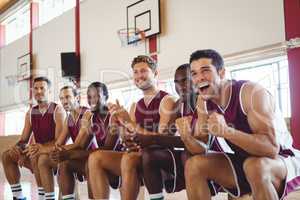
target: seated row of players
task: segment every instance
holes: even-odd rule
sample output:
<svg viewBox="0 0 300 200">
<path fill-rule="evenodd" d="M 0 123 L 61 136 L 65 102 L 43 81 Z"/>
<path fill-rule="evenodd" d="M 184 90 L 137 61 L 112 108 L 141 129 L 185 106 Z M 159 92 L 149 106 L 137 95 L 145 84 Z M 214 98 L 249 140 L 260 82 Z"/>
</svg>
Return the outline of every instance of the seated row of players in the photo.
<svg viewBox="0 0 300 200">
<path fill-rule="evenodd" d="M 150 199 L 163 200 L 163 188 L 168 192 L 175 192 L 187 188 L 188 199 L 207 199 L 221 191 L 226 191 L 235 198 L 250 193 L 257 200 L 281 199 L 299 186 L 300 166 L 300 153 L 292 147 L 292 140 L 284 125 L 284 121 L 277 115 L 273 98 L 268 92 L 258 84 L 248 81 L 226 80 L 223 59 L 215 50 L 198 50 L 191 55 L 189 64 L 184 64 L 177 68 L 174 79 L 176 91 L 179 95 L 178 101 L 167 93 L 158 89 L 156 82 L 157 70 L 156 63 L 148 56 L 139 56 L 134 58 L 131 66 L 135 85 L 143 91 L 143 98 L 133 104 L 128 113 L 119 103 L 107 104 L 108 91 L 104 83 L 94 82 L 89 86 L 87 92 L 89 109 L 79 105 L 79 97 L 77 91 L 71 87 L 63 87 L 60 92 L 60 99 L 63 107 L 48 101 L 48 94 L 50 90 L 50 81 L 44 77 L 34 79 L 34 97 L 38 104 L 28 111 L 26 115 L 25 124 L 21 138 L 16 145 L 4 153 L 2 158 L 5 174 L 13 192 L 14 199 L 24 199 L 20 182 L 19 166 L 25 166 L 33 171 L 38 187 L 39 199 L 54 199 L 54 174 L 58 173 L 58 182 L 63 199 L 75 199 L 74 188 L 76 179 L 88 181 L 89 199 L 109 199 L 109 187 L 120 188 L 122 200 L 132 200 L 137 198 L 140 186 L 144 184 L 150 195 Z M 35 143 L 27 144 L 33 132 Z M 74 144 L 64 145 L 69 136 Z M 64 111 L 68 112 L 67 118 Z"/>
</svg>

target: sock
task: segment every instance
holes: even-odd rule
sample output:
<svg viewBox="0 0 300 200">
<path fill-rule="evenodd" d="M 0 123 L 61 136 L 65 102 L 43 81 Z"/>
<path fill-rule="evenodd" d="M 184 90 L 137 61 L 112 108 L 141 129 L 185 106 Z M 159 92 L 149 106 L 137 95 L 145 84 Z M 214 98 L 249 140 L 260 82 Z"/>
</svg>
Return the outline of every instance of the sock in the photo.
<svg viewBox="0 0 300 200">
<path fill-rule="evenodd" d="M 157 193 L 155 194 L 149 194 L 149 196 L 150 200 L 164 200 L 164 198 L 163 193 Z"/>
<path fill-rule="evenodd" d="M 45 193 L 45 200 L 55 200 L 55 192 L 48 192 L 50 193 Z"/>
<path fill-rule="evenodd" d="M 65 200 L 75 200 L 75 194 L 74 193 L 72 194 L 62 196 L 62 199 Z"/>
<path fill-rule="evenodd" d="M 43 187 L 38 187 L 38 200 L 44 200 L 45 192 Z"/>
<path fill-rule="evenodd" d="M 19 183 L 11 185 L 10 185 L 12 193 L 13 193 L 13 197 L 17 198 L 18 199 L 23 199 L 24 197 L 22 191 L 21 184 Z"/>
</svg>

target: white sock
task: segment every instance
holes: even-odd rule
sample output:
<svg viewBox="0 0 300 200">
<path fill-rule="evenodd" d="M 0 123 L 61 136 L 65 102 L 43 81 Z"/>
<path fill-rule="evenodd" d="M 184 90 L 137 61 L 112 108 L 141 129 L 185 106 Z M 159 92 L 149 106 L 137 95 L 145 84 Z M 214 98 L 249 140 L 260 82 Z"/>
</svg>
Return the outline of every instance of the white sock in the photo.
<svg viewBox="0 0 300 200">
<path fill-rule="evenodd" d="M 50 193 L 45 193 L 45 200 L 55 200 L 55 192 L 48 192 Z"/>
<path fill-rule="evenodd" d="M 18 183 L 16 184 L 10 185 L 12 193 L 13 193 L 13 197 L 18 198 L 16 199 L 20 199 L 24 198 L 24 196 L 22 192 L 22 188 L 20 183 Z"/>
<path fill-rule="evenodd" d="M 149 194 L 149 196 L 150 200 L 163 200 L 164 198 L 163 193 L 157 193 L 155 194 Z"/>
<path fill-rule="evenodd" d="M 44 200 L 45 192 L 43 187 L 38 187 L 38 200 Z"/>
<path fill-rule="evenodd" d="M 70 194 L 62 196 L 62 199 L 65 200 L 75 200 L 75 194 L 73 193 L 74 194 Z"/>
</svg>

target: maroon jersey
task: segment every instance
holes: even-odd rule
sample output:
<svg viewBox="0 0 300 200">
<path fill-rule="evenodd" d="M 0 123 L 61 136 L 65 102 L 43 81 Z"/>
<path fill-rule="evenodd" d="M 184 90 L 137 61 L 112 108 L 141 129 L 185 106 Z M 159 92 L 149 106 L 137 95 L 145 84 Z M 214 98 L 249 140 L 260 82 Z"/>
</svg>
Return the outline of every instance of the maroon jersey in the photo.
<svg viewBox="0 0 300 200">
<path fill-rule="evenodd" d="M 147 107 L 146 105 L 143 98 L 138 101 L 136 107 L 135 113 L 136 123 L 143 128 L 149 131 L 158 132 L 159 123 L 160 119 L 159 110 L 160 104 L 162 100 L 168 93 L 167 93 L 163 91 L 159 91 L 153 98 Z"/>
<path fill-rule="evenodd" d="M 211 101 L 207 101 L 207 109 L 209 113 L 212 112 L 216 112 L 223 115 L 227 124 L 232 127 L 240 131 L 250 134 L 252 134 L 252 131 L 249 125 L 246 114 L 244 113 L 240 100 L 240 92 L 242 87 L 247 81 L 240 80 L 242 81 L 240 81 L 232 80 L 231 87 L 231 92 L 229 101 L 226 107 L 223 109 L 219 106 Z M 245 151 L 236 145 L 227 140 L 226 141 L 226 142 L 232 150 L 234 152 L 240 156 L 245 157 L 249 156 L 249 154 Z"/>
<path fill-rule="evenodd" d="M 72 115 L 70 113 L 68 116 L 67 121 L 69 133 L 73 142 L 74 142 L 79 133 L 81 125 L 81 120 L 84 114 L 87 110 L 89 108 L 81 106 L 80 108 L 80 112 L 78 116 L 77 115 L 77 119 L 74 119 Z"/>
<path fill-rule="evenodd" d="M 32 128 L 32 129 L 36 143 L 40 143 L 43 144 L 55 139 L 55 129 L 56 125 L 54 117 L 55 112 L 57 105 L 56 103 L 50 102 L 48 108 L 45 113 L 41 113 L 39 109 L 38 105 L 34 106 L 31 110 L 30 115 L 30 120 Z"/>
<path fill-rule="evenodd" d="M 104 145 L 106 137 L 108 133 L 108 128 L 109 124 L 110 114 L 108 113 L 104 116 L 102 115 L 98 112 L 94 112 L 92 116 L 92 121 L 91 128 L 92 126 L 92 131 L 96 139 L 97 143 L 99 147 Z"/>
</svg>

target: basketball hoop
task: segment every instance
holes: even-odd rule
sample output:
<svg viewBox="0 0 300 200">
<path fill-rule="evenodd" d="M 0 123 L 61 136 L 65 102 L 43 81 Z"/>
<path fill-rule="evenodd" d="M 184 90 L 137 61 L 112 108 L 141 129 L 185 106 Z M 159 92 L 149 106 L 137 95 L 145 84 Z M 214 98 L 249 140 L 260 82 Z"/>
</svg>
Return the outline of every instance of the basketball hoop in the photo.
<svg viewBox="0 0 300 200">
<path fill-rule="evenodd" d="M 121 42 L 121 47 L 130 46 L 136 46 L 140 43 L 145 40 L 145 32 L 138 29 L 132 28 L 122 28 L 117 31 L 117 33 Z"/>
</svg>

